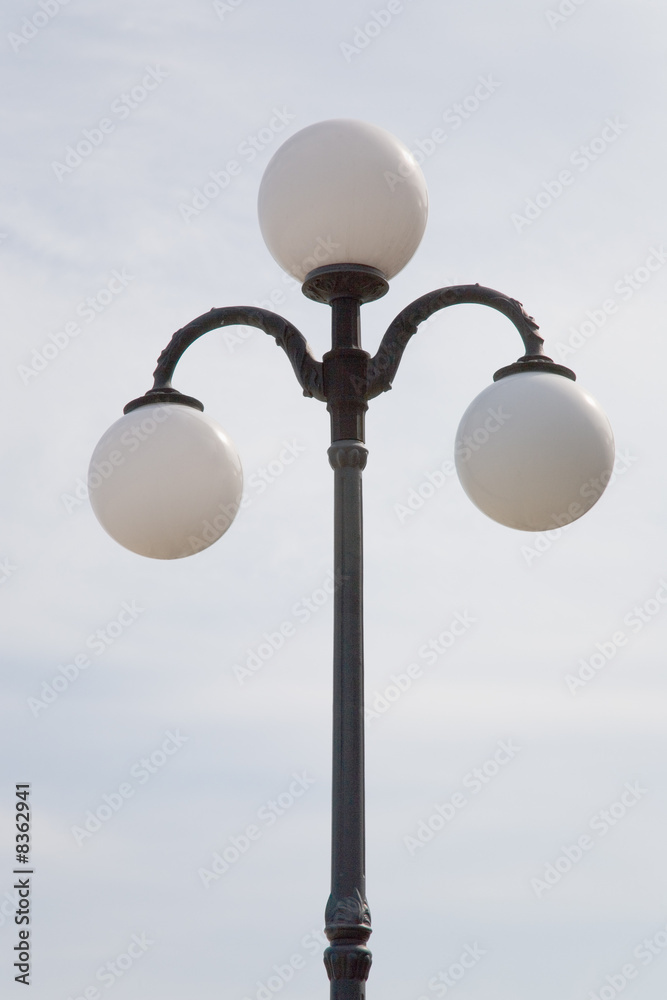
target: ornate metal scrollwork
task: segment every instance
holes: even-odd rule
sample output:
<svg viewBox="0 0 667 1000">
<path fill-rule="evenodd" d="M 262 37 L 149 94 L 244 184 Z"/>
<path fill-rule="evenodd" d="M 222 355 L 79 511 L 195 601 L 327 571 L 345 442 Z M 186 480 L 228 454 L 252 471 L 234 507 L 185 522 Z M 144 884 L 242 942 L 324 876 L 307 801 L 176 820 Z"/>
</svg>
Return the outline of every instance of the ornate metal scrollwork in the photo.
<svg viewBox="0 0 667 1000">
<path fill-rule="evenodd" d="M 212 309 L 174 333 L 170 342 L 160 356 L 154 374 L 154 390 L 162 390 L 170 388 L 175 367 L 185 350 L 200 336 L 217 328 L 235 324 L 255 327 L 274 337 L 276 342 L 286 353 L 305 395 L 325 401 L 323 386 L 322 365 L 313 355 L 307 342 L 298 329 L 278 314 L 256 307 L 226 307 Z"/>
<path fill-rule="evenodd" d="M 364 469 L 366 465 L 368 456 L 368 451 L 359 441 L 336 441 L 328 450 L 328 455 L 330 464 L 333 469 L 349 467 Z"/>
<path fill-rule="evenodd" d="M 404 308 L 393 320 L 383 337 L 376 354 L 369 362 L 367 400 L 372 398 L 390 389 L 407 343 L 416 332 L 420 324 L 437 311 L 455 304 L 482 304 L 500 311 L 514 324 L 523 340 L 526 356 L 537 358 L 543 356 L 543 339 L 538 332 L 538 326 L 534 319 L 525 312 L 520 302 L 490 288 L 475 284 L 448 287 L 436 290 L 421 297 Z"/>
<path fill-rule="evenodd" d="M 370 928 L 371 924 L 370 910 L 367 900 L 363 897 L 357 888 L 354 894 L 337 900 L 333 896 L 329 897 L 325 915 L 325 919 L 327 926 L 343 925 L 348 926 L 355 926 L 362 925 Z"/>
</svg>

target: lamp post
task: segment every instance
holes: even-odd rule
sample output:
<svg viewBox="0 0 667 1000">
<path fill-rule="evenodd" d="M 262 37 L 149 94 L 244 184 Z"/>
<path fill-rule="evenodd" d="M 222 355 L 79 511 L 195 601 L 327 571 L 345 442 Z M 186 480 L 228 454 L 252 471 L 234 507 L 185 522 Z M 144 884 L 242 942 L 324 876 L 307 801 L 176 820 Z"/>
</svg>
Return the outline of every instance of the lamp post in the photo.
<svg viewBox="0 0 667 1000">
<path fill-rule="evenodd" d="M 324 956 L 333 1000 L 362 1000 L 371 963 L 367 942 L 372 931 L 365 882 L 362 552 L 362 472 L 366 464 L 364 420 L 369 401 L 391 387 L 405 347 L 422 322 L 438 310 L 460 303 L 477 303 L 497 309 L 513 323 L 523 341 L 524 355 L 500 371 L 464 414 L 455 441 L 456 466 L 461 483 L 474 504 L 498 522 L 520 530 L 539 531 L 561 526 L 581 516 L 597 501 L 613 470 L 613 433 L 599 405 L 576 385 L 574 373 L 545 356 L 537 325 L 516 300 L 476 284 L 438 289 L 409 304 L 390 324 L 374 357 L 361 348 L 360 307 L 386 294 L 389 280 L 412 258 L 427 223 L 427 195 L 423 175 L 408 149 L 386 131 L 357 121 L 335 120 L 310 126 L 290 138 L 270 160 L 259 191 L 259 222 L 269 250 L 284 269 L 302 282 L 303 294 L 332 308 L 332 347 L 318 362 L 301 333 L 284 318 L 258 307 L 215 308 L 176 332 L 159 359 L 150 391 L 126 405 L 124 415 L 101 439 L 91 460 L 91 506 L 107 532 L 132 551 L 155 558 L 179 558 L 207 547 L 227 531 L 242 501 L 242 472 L 236 452 L 223 431 L 203 413 L 203 404 L 172 387 L 173 372 L 184 351 L 204 333 L 231 324 L 254 326 L 271 335 L 288 356 L 304 394 L 326 402 L 331 417 L 330 463 L 334 472 L 334 626 L 332 830 L 332 883 L 324 920 L 329 944 Z"/>
</svg>

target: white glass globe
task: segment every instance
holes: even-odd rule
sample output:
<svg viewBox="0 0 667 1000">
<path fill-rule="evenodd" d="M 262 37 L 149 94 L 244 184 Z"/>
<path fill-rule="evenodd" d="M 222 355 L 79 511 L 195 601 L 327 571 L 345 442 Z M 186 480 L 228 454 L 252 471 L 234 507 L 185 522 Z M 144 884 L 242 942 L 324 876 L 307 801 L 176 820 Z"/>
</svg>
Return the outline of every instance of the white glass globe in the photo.
<svg viewBox="0 0 667 1000">
<path fill-rule="evenodd" d="M 300 281 L 312 270 L 326 265 L 346 263 L 376 267 L 388 280 L 400 271 L 411 258 L 419 245 L 426 225 L 428 202 L 426 184 L 421 170 L 410 151 L 392 134 L 379 127 L 355 120 L 334 119 L 309 126 L 289 138 L 278 150 L 269 162 L 260 185 L 258 207 L 260 228 L 268 249 L 282 268 Z"/>
<path fill-rule="evenodd" d="M 231 524 L 240 506 L 243 484 L 241 465 L 234 447 L 222 429 L 209 417 L 193 407 L 177 404 L 142 406 L 121 417 L 103 436 L 94 451 L 88 473 L 89 494 L 94 513 L 104 529 L 121 545 L 138 554 L 159 559 L 181 558 L 206 548 L 220 537 Z"/>
<path fill-rule="evenodd" d="M 597 401 L 570 379 L 559 374 L 531 371 L 506 376 L 484 390 L 467 408 L 457 431 L 455 447 L 456 468 L 463 488 L 475 505 L 491 518 L 509 527 L 529 531 L 543 531 L 569 524 L 590 509 L 602 494 L 613 472 L 614 446 L 612 430 Z"/>
</svg>

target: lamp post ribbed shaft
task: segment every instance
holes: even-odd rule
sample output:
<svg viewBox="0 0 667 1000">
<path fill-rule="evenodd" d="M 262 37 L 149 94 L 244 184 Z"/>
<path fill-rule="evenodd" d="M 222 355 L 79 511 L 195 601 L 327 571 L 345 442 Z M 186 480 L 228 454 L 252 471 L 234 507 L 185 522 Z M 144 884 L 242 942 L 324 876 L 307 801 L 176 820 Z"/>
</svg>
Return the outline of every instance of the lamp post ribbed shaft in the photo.
<svg viewBox="0 0 667 1000">
<path fill-rule="evenodd" d="M 371 931 L 365 884 L 364 687 L 363 632 L 362 473 L 368 453 L 359 441 L 335 441 L 328 452 L 335 480 L 334 521 L 334 580 L 333 728 L 332 777 L 332 861 L 331 892 L 325 913 L 326 931 L 330 944 L 325 953 L 325 963 L 331 983 L 331 1000 L 362 1000 L 371 963 L 371 953 L 365 946 Z"/>
<path fill-rule="evenodd" d="M 366 945 L 371 929 L 365 882 L 364 679 L 363 618 L 363 540 L 362 473 L 367 461 L 364 425 L 369 354 L 361 349 L 360 316 L 361 295 L 349 275 L 334 280 L 322 294 L 330 302 L 332 315 L 332 350 L 323 357 L 323 380 L 331 422 L 331 446 L 327 454 L 334 473 L 334 606 L 331 889 L 325 915 L 325 930 L 330 943 L 323 958 L 331 983 L 331 1000 L 363 1000 L 372 957 Z"/>
</svg>

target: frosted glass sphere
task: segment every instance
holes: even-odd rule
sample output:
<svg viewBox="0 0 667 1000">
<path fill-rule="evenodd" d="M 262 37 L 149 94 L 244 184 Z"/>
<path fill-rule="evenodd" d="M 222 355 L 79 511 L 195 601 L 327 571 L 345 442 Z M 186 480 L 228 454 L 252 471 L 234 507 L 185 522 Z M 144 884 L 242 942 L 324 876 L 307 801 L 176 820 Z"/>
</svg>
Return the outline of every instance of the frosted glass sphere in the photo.
<svg viewBox="0 0 667 1000">
<path fill-rule="evenodd" d="M 197 409 L 179 404 L 142 406 L 121 417 L 103 436 L 94 451 L 88 473 L 89 494 L 94 513 L 104 529 L 121 545 L 138 554 L 159 559 L 181 558 L 206 548 L 225 533 L 240 506 L 243 484 L 241 465 L 234 447 L 222 429 L 209 417 Z"/>
<path fill-rule="evenodd" d="M 612 430 L 597 401 L 570 379 L 557 374 L 533 371 L 506 376 L 484 390 L 470 405 L 463 416 L 456 435 L 455 458 L 458 475 L 465 492 L 477 507 L 494 520 L 518 530 L 543 531 L 569 524 L 590 509 L 602 494 L 613 472 L 614 446 Z"/>
<path fill-rule="evenodd" d="M 268 249 L 282 268 L 300 281 L 313 269 L 331 264 L 348 263 L 376 267 L 388 280 L 398 273 L 412 257 L 422 238 L 427 220 L 428 198 L 424 177 L 411 152 L 392 134 L 379 127 L 355 120 L 334 119 L 309 126 L 289 138 L 278 150 L 269 162 L 260 185 L 258 207 L 260 228 Z"/>
</svg>

